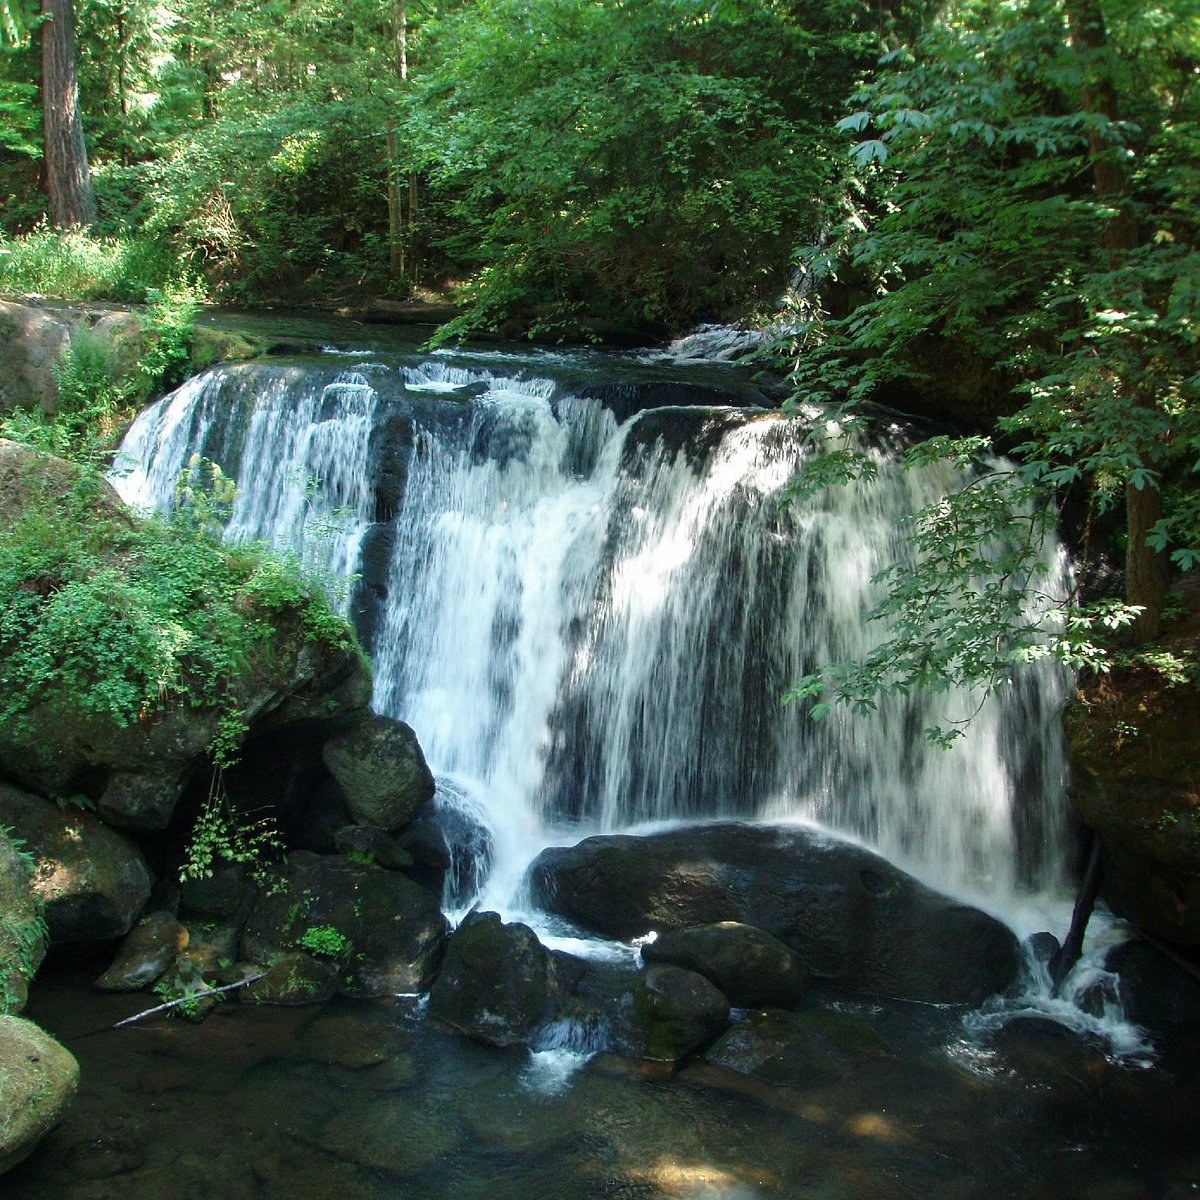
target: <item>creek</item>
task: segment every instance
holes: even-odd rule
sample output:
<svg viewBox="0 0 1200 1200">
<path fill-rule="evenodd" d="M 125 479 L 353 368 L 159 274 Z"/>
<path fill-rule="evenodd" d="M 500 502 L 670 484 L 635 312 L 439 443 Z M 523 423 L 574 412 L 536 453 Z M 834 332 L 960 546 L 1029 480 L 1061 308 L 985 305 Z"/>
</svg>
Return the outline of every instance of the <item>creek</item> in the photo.
<svg viewBox="0 0 1200 1200">
<path fill-rule="evenodd" d="M 324 350 L 211 369 L 145 413 L 127 435 L 118 487 L 132 503 L 164 509 L 193 454 L 215 461 L 239 486 L 228 535 L 285 545 L 332 581 L 373 658 L 376 708 L 413 726 L 439 781 L 436 803 L 482 831 L 446 902 L 453 916 L 477 903 L 533 925 L 547 944 L 594 956 L 633 952 L 581 936 L 532 909 L 522 877 L 539 850 L 590 835 L 726 817 L 818 824 L 868 844 L 929 884 L 1000 915 L 1020 934 L 1064 929 L 1069 914 L 1066 764 L 1059 716 L 1068 681 L 1036 664 L 998 695 L 893 696 L 865 716 L 836 713 L 820 723 L 779 700 L 790 684 L 821 662 L 864 654 L 883 632 L 867 620 L 884 567 L 905 560 L 904 519 L 955 484 L 949 468 L 899 469 L 904 422 L 882 418 L 872 447 L 875 480 L 784 508 L 779 501 L 822 414 L 783 418 L 769 389 L 729 364 L 602 352 L 421 351 L 401 335 L 332 336 Z M 1049 995 L 1033 972 L 1024 993 L 979 1013 L 828 995 L 824 1005 L 869 1024 L 880 1038 L 774 1084 L 698 1061 L 677 1070 L 622 1059 L 568 1035 L 540 1051 L 483 1049 L 436 1027 L 415 996 L 294 1010 L 224 1005 L 200 1027 L 169 1021 L 70 1041 L 142 1007 L 133 996 L 77 1001 L 81 980 L 66 973 L 40 983 L 28 1012 L 80 1055 L 84 1088 L 68 1121 L 6 1184 L 20 1200 L 136 1200 L 157 1196 L 700 1197 L 1184 1197 L 1200 1190 L 1200 1154 L 1191 1148 L 1196 1074 L 1187 1040 L 1152 1047 L 1108 999 L 1087 1013 Z M 967 735 L 948 752 L 929 743 L 923 730 L 974 713 Z M 1048 586 L 1063 586 L 1068 566 L 1058 546 L 1045 547 Z M 1092 959 L 1077 972 L 1076 989 L 1105 981 Z M 1118 934 L 1100 922 L 1092 946 Z"/>
</svg>

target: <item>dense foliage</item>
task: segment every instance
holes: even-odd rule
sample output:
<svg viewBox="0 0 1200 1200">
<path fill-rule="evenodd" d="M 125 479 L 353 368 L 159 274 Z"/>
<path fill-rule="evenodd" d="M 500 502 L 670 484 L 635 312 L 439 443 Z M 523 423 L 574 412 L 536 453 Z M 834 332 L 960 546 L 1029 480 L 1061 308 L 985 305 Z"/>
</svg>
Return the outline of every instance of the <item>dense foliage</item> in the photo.
<svg viewBox="0 0 1200 1200">
<path fill-rule="evenodd" d="M 806 311 L 794 378 L 802 402 L 950 392 L 943 411 L 960 425 L 986 426 L 996 415 L 1006 444 L 1021 455 L 1019 470 L 985 464 L 986 439 L 923 444 L 911 452 L 914 465 L 946 452 L 974 461 L 975 477 L 964 489 L 915 519 L 914 532 L 925 566 L 917 575 L 889 579 L 879 614 L 894 634 L 869 663 L 844 664 L 801 682 L 800 695 L 824 691 L 864 708 L 888 690 L 972 681 L 988 689 L 1009 680 L 1013 664 L 1043 654 L 1101 668 L 1107 660 L 1097 635 L 1128 624 L 1142 640 L 1158 633 L 1169 569 L 1190 570 L 1200 563 L 1198 336 L 1200 329 L 1200 255 L 1197 251 L 1200 105 L 1200 9 L 1188 0 L 1153 6 L 1089 0 L 1015 0 L 958 5 L 912 46 L 888 54 L 843 121 L 858 174 L 840 227 L 801 256 L 829 297 L 835 280 L 853 297 L 846 313 Z M 1070 492 L 1076 507 L 1124 514 L 1125 601 L 1087 608 L 1077 595 L 1047 596 L 1042 535 L 1055 518 L 1050 500 Z M 843 445 L 822 461 L 804 488 L 858 473 L 868 464 Z M 986 562 L 990 538 L 1025 527 L 1029 533 L 1004 563 Z"/>
<path fill-rule="evenodd" d="M 833 125 L 849 81 L 870 63 L 878 42 L 880 10 L 860 0 L 829 0 L 809 6 L 741 0 L 488 0 L 382 4 L 372 1 L 200 5 L 191 0 L 78 0 L 76 21 L 82 108 L 100 214 L 94 231 L 137 268 L 111 270 L 101 288 L 132 300 L 139 287 L 162 285 L 180 261 L 203 273 L 215 295 L 251 302 L 308 296 L 326 301 L 449 288 L 470 307 L 461 329 L 504 324 L 578 331 L 582 319 L 668 328 L 774 301 L 786 280 L 790 249 L 819 230 L 841 169 Z M 45 209 L 38 191 L 37 28 L 28 20 L 12 51 L 0 56 L 0 112 L 11 114 L 0 150 L 0 192 L 7 235 L 34 230 Z M 20 14 L 23 0 L 4 0 L 0 10 Z"/>
</svg>

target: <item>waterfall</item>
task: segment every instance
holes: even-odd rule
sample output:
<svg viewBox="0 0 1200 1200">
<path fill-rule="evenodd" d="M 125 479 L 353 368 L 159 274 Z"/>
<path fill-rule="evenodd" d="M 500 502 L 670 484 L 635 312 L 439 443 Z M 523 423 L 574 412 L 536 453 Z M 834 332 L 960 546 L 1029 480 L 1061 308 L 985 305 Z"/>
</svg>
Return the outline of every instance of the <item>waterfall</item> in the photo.
<svg viewBox="0 0 1200 1200">
<path fill-rule="evenodd" d="M 229 536 L 264 538 L 296 549 L 322 570 L 359 577 L 346 602 L 373 655 L 376 708 L 412 724 L 432 766 L 488 813 L 498 863 L 488 898 L 502 896 L 546 843 L 653 822 L 726 816 L 816 821 L 867 842 L 939 887 L 1005 905 L 1006 898 L 1056 886 L 1063 833 L 1064 758 L 1058 719 L 1064 681 L 1046 664 L 1032 666 L 1010 687 L 983 702 L 971 693 L 890 697 L 865 718 L 838 712 L 819 724 L 779 700 L 791 683 L 823 662 L 864 655 L 884 633 L 864 617 L 878 598 L 877 573 L 905 556 L 902 520 L 956 484 L 950 466 L 902 470 L 894 453 L 875 447 L 876 478 L 783 508 L 780 493 L 807 453 L 798 420 L 765 410 L 680 404 L 619 414 L 548 372 L 454 364 L 443 357 L 422 362 L 356 362 L 354 370 L 281 364 L 215 368 L 146 411 L 132 427 L 122 452 L 135 466 L 116 485 L 134 504 L 169 508 L 177 473 L 195 452 L 219 462 L 239 485 Z M 927 743 L 921 730 L 978 709 L 967 736 L 947 751 Z"/>
</svg>

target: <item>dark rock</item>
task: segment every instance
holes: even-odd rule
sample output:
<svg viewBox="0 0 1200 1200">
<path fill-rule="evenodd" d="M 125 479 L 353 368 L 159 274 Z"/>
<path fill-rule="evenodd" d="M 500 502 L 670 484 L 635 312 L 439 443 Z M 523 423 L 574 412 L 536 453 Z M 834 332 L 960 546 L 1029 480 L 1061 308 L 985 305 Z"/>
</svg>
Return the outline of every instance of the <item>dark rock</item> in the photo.
<svg viewBox="0 0 1200 1200">
<path fill-rule="evenodd" d="M 139 849 L 127 837 L 105 825 L 91 813 L 69 806 L 64 812 L 50 802 L 0 784 L 0 822 L 13 827 L 35 858 L 34 892 L 42 902 L 52 945 L 108 940 L 128 933 L 145 904 L 151 891 L 151 874 Z"/>
<path fill-rule="evenodd" d="M 1025 939 L 1023 944 L 1027 953 L 1034 962 L 1048 966 L 1059 952 L 1061 948 L 1058 938 L 1050 932 L 1043 931 L 1031 935 Z"/>
<path fill-rule="evenodd" d="M 1200 1023 L 1200 972 L 1194 967 L 1189 971 L 1164 952 L 1142 941 L 1129 940 L 1110 949 L 1105 960 L 1106 969 L 1118 975 L 1118 995 L 1127 1018 L 1135 1023 L 1153 1028 L 1189 1023 Z"/>
<path fill-rule="evenodd" d="M 330 964 L 305 953 L 296 952 L 279 955 L 267 968 L 264 976 L 239 991 L 242 1001 L 248 1003 L 282 1005 L 302 1005 L 324 1003 L 339 992 L 340 983 L 337 970 Z"/>
<path fill-rule="evenodd" d="M 412 820 L 420 807 L 434 796 L 434 781 L 413 731 L 401 721 L 367 712 L 350 729 L 333 737 L 324 744 L 323 757 L 328 768 L 341 787 L 355 822 L 389 831 L 400 828 Z"/>
<path fill-rule="evenodd" d="M 654 965 L 647 967 L 638 977 L 633 989 L 633 1009 L 644 1036 L 642 1055 L 647 1058 L 670 1061 L 680 1060 L 710 1044 L 728 1025 L 730 1010 L 727 998 L 703 976 L 676 966 Z"/>
<path fill-rule="evenodd" d="M 452 864 L 451 851 L 436 812 L 436 797 L 435 808 L 426 808 L 408 825 L 396 835 L 395 843 L 413 859 L 412 866 L 406 869 L 405 873 L 416 882 L 439 897 L 443 897 L 445 881 Z"/>
<path fill-rule="evenodd" d="M 430 992 L 429 1011 L 432 1016 L 475 1040 L 499 1046 L 525 1043 L 545 1020 L 550 1010 L 555 983 L 550 954 L 541 944 L 532 929 L 521 923 L 504 924 L 496 912 L 469 913 L 451 937 L 441 971 Z"/>
<path fill-rule="evenodd" d="M 835 1083 L 852 1073 L 863 1060 L 879 1057 L 887 1053 L 884 1043 L 870 1025 L 844 1014 L 826 1011 L 814 1011 L 804 1013 L 760 1012 L 749 1015 L 731 1028 L 705 1054 L 706 1061 L 759 1079 L 773 1085 L 799 1089 Z"/>
<path fill-rule="evenodd" d="M 180 900 L 184 909 L 195 915 L 219 919 L 234 917 L 252 900 L 253 886 L 248 877 L 245 865 L 238 863 L 218 863 L 207 877 L 184 879 L 180 886 Z"/>
<path fill-rule="evenodd" d="M 370 864 L 355 863 L 339 856 L 320 856 L 301 851 L 290 855 L 286 887 L 280 892 L 259 897 L 243 931 L 241 954 L 246 960 L 269 963 L 282 954 L 303 950 L 324 955 L 336 971 L 342 993 L 360 997 L 425 991 L 440 959 L 448 927 L 435 896 L 406 877 Z"/>
<path fill-rule="evenodd" d="M 721 823 L 638 837 L 622 835 L 589 838 L 574 847 L 546 849 L 533 863 L 531 877 L 535 901 L 591 930 L 620 939 L 717 922 L 736 921 L 762 928 L 798 953 L 816 975 L 845 988 L 903 999 L 937 1003 L 976 1004 L 1014 981 L 1021 961 L 1017 939 L 1004 925 L 978 910 L 932 891 L 869 850 L 810 829 Z"/>
<path fill-rule="evenodd" d="M 28 987 L 45 955 L 47 939 L 45 927 L 39 917 L 32 887 L 29 865 L 0 824 L 0 1014 L 18 1014 L 24 1007 L 28 994 Z"/>
<path fill-rule="evenodd" d="M 490 870 L 494 855 L 492 839 L 473 798 L 450 781 L 441 780 L 432 805 L 423 811 L 412 824 L 398 835 L 398 840 L 417 858 L 423 877 L 431 880 L 426 885 L 443 897 L 449 908 L 464 905 L 477 893 Z"/>
<path fill-rule="evenodd" d="M 150 986 L 163 975 L 189 943 L 188 932 L 172 914 L 164 912 L 155 912 L 147 915 L 124 939 L 118 949 L 114 962 L 95 982 L 94 986 L 101 991 L 134 991 Z"/>
<path fill-rule="evenodd" d="M 79 1076 L 78 1065 L 72 1054 L 35 1024 L 17 1016 L 0 1016 L 0 1128 L 0 1174 L 6 1172 L 26 1157 L 46 1133 L 59 1123 L 76 1090 Z"/>
<path fill-rule="evenodd" d="M 337 852 L 358 861 L 373 862 L 386 869 L 402 871 L 410 874 L 415 862 L 412 854 L 382 830 L 371 826 L 351 825 L 338 829 L 333 839 Z"/>
<path fill-rule="evenodd" d="M 802 959 L 786 945 L 761 929 L 730 921 L 669 931 L 642 947 L 641 956 L 646 962 L 671 964 L 701 974 L 716 986 L 735 1007 L 792 1007 L 799 1002 L 808 984 L 808 970 Z"/>
</svg>

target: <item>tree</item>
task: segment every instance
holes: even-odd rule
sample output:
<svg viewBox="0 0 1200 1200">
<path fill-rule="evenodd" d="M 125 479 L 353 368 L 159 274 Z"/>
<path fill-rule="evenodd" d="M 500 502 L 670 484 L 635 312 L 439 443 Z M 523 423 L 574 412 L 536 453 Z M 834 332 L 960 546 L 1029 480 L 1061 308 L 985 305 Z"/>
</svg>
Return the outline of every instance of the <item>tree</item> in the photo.
<svg viewBox="0 0 1200 1200">
<path fill-rule="evenodd" d="M 97 217 L 97 207 L 93 189 L 80 110 L 73 0 L 42 0 L 40 34 L 42 49 L 42 99 L 46 189 L 51 223 L 59 228 L 94 225 Z"/>
<path fill-rule="evenodd" d="M 841 128 L 861 135 L 852 152 L 859 173 L 850 216 L 830 244 L 804 250 L 801 261 L 824 280 L 840 279 L 870 296 L 840 320 L 809 313 L 806 336 L 816 349 L 800 357 L 795 379 L 800 397 L 860 401 L 902 384 L 920 391 L 952 364 L 984 364 L 1000 402 L 1000 430 L 1021 458 L 1019 467 L 982 466 L 987 440 L 925 442 L 910 453 L 914 465 L 950 452 L 968 472 L 963 488 L 913 523 L 923 568 L 889 579 L 879 614 L 894 632 L 871 662 L 838 665 L 800 682 L 799 695 L 824 691 L 867 708 L 887 689 L 972 682 L 986 689 L 1005 684 L 1020 661 L 1050 653 L 1075 666 L 1105 667 L 1098 631 L 1128 623 L 1142 640 L 1154 634 L 1162 601 L 1159 554 L 1184 571 L 1200 563 L 1200 508 L 1194 476 L 1200 445 L 1200 380 L 1195 367 L 1200 315 L 1200 225 L 1194 205 L 1200 102 L 1193 71 L 1179 66 L 1200 60 L 1200 19 L 1191 0 L 1153 8 L 1093 0 L 960 4 L 911 48 L 890 54 Z M 1041 540 L 1055 513 L 1049 499 L 1067 489 L 1084 490 L 1093 509 L 1124 508 L 1126 520 L 1126 603 L 1087 609 L 1077 596 L 1044 597 Z M 825 459 L 804 487 L 862 470 L 862 458 L 846 448 Z M 996 564 L 982 548 L 1000 534 L 1016 549 Z M 979 416 L 958 408 L 960 425 Z"/>
</svg>

